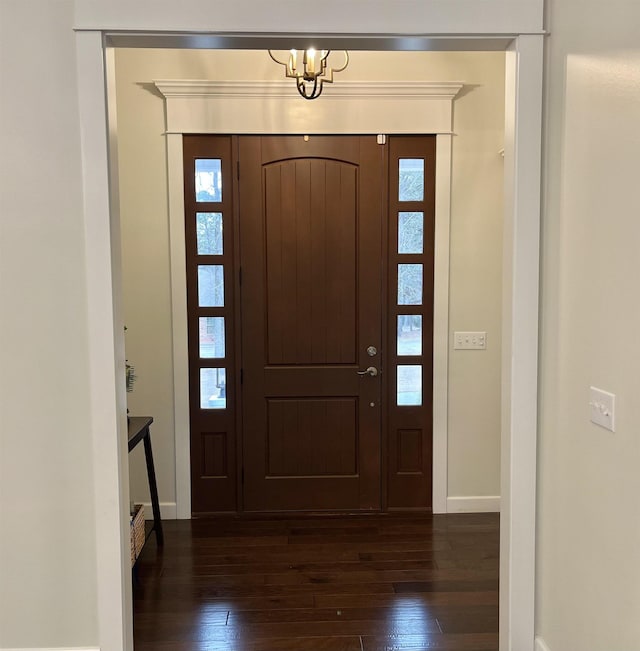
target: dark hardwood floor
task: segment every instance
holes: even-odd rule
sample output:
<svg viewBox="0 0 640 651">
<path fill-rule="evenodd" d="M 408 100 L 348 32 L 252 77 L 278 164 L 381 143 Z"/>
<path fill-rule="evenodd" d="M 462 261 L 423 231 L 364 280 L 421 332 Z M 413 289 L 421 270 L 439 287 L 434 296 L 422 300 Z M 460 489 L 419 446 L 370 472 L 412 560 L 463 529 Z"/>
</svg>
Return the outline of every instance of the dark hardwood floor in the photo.
<svg viewBox="0 0 640 651">
<path fill-rule="evenodd" d="M 165 546 L 159 551 L 153 535 L 149 538 L 134 571 L 134 638 L 136 651 L 496 651 L 498 647 L 498 580 L 499 516 L 495 514 L 437 516 L 423 515 L 358 516 L 281 519 L 164 521 Z"/>
</svg>

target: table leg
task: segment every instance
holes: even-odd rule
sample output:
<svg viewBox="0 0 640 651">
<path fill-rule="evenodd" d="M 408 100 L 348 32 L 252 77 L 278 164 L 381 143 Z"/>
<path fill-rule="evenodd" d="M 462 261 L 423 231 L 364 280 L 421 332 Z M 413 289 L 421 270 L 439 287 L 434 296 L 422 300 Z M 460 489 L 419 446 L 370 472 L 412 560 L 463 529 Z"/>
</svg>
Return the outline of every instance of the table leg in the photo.
<svg viewBox="0 0 640 651">
<path fill-rule="evenodd" d="M 163 545 L 163 535 L 158 494 L 155 473 L 150 436 L 150 433 L 147 431 L 144 441 L 145 458 L 146 462 L 154 520 L 154 528 L 158 545 Z"/>
</svg>

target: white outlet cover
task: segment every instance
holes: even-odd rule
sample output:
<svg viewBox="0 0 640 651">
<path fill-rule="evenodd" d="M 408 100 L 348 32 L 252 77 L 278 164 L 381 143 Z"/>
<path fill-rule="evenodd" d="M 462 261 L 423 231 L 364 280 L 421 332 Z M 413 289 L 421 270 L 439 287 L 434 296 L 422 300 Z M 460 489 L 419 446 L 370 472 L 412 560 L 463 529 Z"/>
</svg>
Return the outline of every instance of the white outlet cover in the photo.
<svg viewBox="0 0 640 651">
<path fill-rule="evenodd" d="M 589 399 L 590 415 L 590 421 L 610 431 L 615 432 L 615 394 L 591 386 Z"/>
</svg>

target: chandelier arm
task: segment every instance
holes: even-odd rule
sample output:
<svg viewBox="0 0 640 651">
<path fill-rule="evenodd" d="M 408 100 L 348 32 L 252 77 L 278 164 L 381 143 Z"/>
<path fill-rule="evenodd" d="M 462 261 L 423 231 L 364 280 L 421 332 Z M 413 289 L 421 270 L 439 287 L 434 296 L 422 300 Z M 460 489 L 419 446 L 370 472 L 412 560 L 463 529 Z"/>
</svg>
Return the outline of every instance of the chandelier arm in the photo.
<svg viewBox="0 0 640 651">
<path fill-rule="evenodd" d="M 296 86 L 299 93 L 304 99 L 307 99 L 304 79 L 300 77 L 296 78 Z"/>
<path fill-rule="evenodd" d="M 269 48 L 268 53 L 269 55 L 273 61 L 279 64 L 285 66 L 283 67 L 287 68 L 287 62 L 283 62 L 279 60 L 275 57 L 270 49 Z"/>
<path fill-rule="evenodd" d="M 340 72 L 342 71 L 348 66 L 349 62 L 349 56 L 348 51 L 344 50 L 345 59 L 344 64 L 342 67 L 338 68 L 333 68 L 333 72 Z"/>
<path fill-rule="evenodd" d="M 297 78 L 297 88 L 299 93 L 303 98 L 307 100 L 311 100 L 317 98 L 321 94 L 322 90 L 322 80 L 320 80 L 320 84 L 318 86 L 318 78 L 314 78 L 313 87 L 310 93 L 307 92 L 307 87 L 306 82 L 301 78 Z"/>
</svg>

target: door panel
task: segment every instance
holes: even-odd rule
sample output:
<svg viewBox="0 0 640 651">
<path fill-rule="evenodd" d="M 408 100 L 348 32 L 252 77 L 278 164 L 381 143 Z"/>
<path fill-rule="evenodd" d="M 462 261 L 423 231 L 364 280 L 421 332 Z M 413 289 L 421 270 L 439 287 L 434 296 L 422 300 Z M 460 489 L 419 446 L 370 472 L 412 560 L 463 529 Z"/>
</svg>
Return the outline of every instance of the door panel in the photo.
<svg viewBox="0 0 640 651">
<path fill-rule="evenodd" d="M 267 399 L 267 475 L 271 477 L 283 476 L 298 477 L 327 475 L 340 476 L 354 476 L 357 471 L 357 444 L 358 440 L 357 423 L 357 400 L 353 398 L 301 399 Z"/>
<path fill-rule="evenodd" d="M 381 459 L 380 377 L 360 376 L 356 372 L 380 361 L 367 355 L 367 346 L 382 347 L 382 230 L 384 175 L 384 148 L 376 144 L 375 137 L 291 137 L 243 137 L 239 138 L 243 343 L 243 404 L 244 507 L 247 511 L 381 509 L 380 470 Z"/>
<path fill-rule="evenodd" d="M 337 161 L 309 158 L 279 162 L 266 166 L 264 171 L 267 338 L 268 343 L 267 360 L 269 365 L 354 364 L 356 352 L 356 286 L 357 278 L 356 205 L 357 169 L 354 165 Z"/>
</svg>

